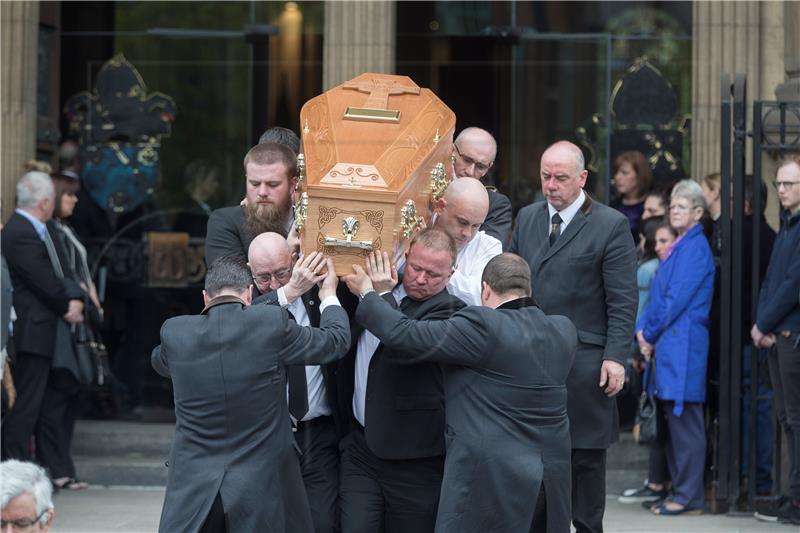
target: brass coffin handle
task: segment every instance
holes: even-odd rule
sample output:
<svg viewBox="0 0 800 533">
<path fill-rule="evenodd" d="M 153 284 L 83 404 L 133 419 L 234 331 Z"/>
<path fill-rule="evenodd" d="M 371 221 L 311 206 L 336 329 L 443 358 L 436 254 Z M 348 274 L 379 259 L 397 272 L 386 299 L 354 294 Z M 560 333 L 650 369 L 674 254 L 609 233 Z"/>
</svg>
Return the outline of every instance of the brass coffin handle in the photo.
<svg viewBox="0 0 800 533">
<path fill-rule="evenodd" d="M 417 215 L 416 206 L 413 200 L 409 199 L 401 209 L 400 211 L 401 217 L 400 228 L 402 232 L 403 239 L 409 239 L 413 235 L 415 230 L 422 225 L 424 221 L 423 217 Z"/>
<path fill-rule="evenodd" d="M 354 240 L 358 231 L 359 223 L 357 219 L 353 217 L 347 217 L 342 222 L 342 233 L 346 239 L 341 239 L 329 237 L 324 237 L 324 242 L 325 246 L 334 247 L 354 248 L 372 251 L 372 241 L 364 240 Z"/>
<path fill-rule="evenodd" d="M 300 195 L 300 200 L 295 207 L 295 226 L 298 232 L 302 230 L 305 224 L 307 218 L 308 204 L 309 199 L 308 194 L 304 192 Z"/>
</svg>

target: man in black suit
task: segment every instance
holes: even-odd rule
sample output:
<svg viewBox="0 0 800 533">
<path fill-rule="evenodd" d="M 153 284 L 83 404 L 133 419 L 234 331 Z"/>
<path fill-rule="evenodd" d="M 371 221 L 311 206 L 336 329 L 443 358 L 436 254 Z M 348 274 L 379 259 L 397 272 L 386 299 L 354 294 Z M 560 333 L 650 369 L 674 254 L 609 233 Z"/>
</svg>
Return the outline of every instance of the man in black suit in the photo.
<svg viewBox="0 0 800 533">
<path fill-rule="evenodd" d="M 337 362 L 325 365 L 287 366 L 288 404 L 301 471 L 316 533 L 335 531 L 339 478 L 339 434 L 336 421 L 336 404 L 335 373 Z M 320 319 L 318 283 L 326 277 L 318 272 L 325 266 L 324 257 L 316 251 L 297 263 L 297 254 L 291 251 L 285 238 L 275 233 L 263 233 L 252 241 L 248 254 L 248 264 L 256 286 L 262 294 L 252 302 L 284 306 L 300 326 L 319 327 Z"/>
<path fill-rule="evenodd" d="M 40 417 L 40 410 L 45 392 L 56 340 L 57 321 L 62 319 L 73 325 L 83 321 L 83 292 L 77 283 L 67 278 L 58 279 L 51 260 L 56 254 L 56 242 L 49 233 L 46 224 L 53 214 L 55 197 L 54 185 L 50 177 L 44 172 L 28 172 L 17 183 L 17 209 L 2 230 L 2 254 L 6 259 L 14 289 L 13 304 L 18 319 L 14 322 L 14 338 L 16 357 L 12 369 L 17 391 L 17 403 L 3 421 L 2 442 L 2 459 L 31 460 L 30 439 Z"/>
<path fill-rule="evenodd" d="M 630 347 L 638 298 L 636 278 L 636 251 L 626 218 L 618 212 L 591 199 L 583 190 L 588 173 L 585 169 L 583 154 L 577 146 L 564 140 L 550 146 L 542 155 L 540 168 L 542 188 L 546 201 L 532 204 L 520 210 L 512 237 L 510 251 L 518 254 L 531 265 L 533 296 L 545 313 L 566 315 L 578 329 L 579 342 L 574 364 L 567 381 L 569 418 L 572 441 L 572 506 L 573 524 L 578 532 L 601 532 L 605 503 L 605 461 L 607 447 L 618 438 L 618 419 L 614 397 L 622 388 L 624 381 L 624 361 Z"/>
<path fill-rule="evenodd" d="M 297 169 L 296 156 L 292 150 L 286 146 L 275 143 L 264 143 L 251 147 L 244 159 L 244 168 L 246 176 L 246 197 L 243 205 L 221 208 L 213 211 L 208 220 L 205 248 L 206 265 L 210 265 L 219 258 L 228 255 L 237 255 L 245 260 L 249 246 L 254 237 L 265 232 L 274 232 L 286 236 L 293 225 L 292 194 L 295 190 Z"/>
<path fill-rule="evenodd" d="M 340 371 L 340 405 L 347 410 L 353 429 L 340 443 L 341 457 L 340 506 L 343 531 L 355 533 L 394 532 L 423 533 L 433 531 L 444 463 L 444 408 L 442 370 L 436 363 L 399 365 L 391 361 L 393 352 L 370 333 L 356 326 L 353 330 L 353 346 Z M 437 229 L 428 228 L 417 234 L 410 243 L 402 283 L 396 285 L 390 281 L 377 288 L 388 303 L 409 317 L 427 321 L 446 319 L 465 304 L 447 292 L 446 287 L 453 271 L 456 254 L 455 244 L 447 234 Z"/>
<path fill-rule="evenodd" d="M 496 156 L 497 146 L 496 141 L 490 133 L 480 128 L 470 127 L 464 129 L 455 139 L 451 158 L 453 165 L 453 178 L 471 177 L 480 180 L 488 173 L 494 162 Z M 486 186 L 489 199 L 489 212 L 479 229 L 501 241 L 504 250 L 508 248 L 512 225 L 512 211 L 510 199 L 492 186 Z"/>
<path fill-rule="evenodd" d="M 163 532 L 186 531 L 312 531 L 313 525 L 291 435 L 292 425 L 286 405 L 287 365 L 325 364 L 345 355 L 350 341 L 348 319 L 335 296 L 337 281 L 332 261 L 327 262 L 328 271 L 320 291 L 320 328 L 300 327 L 281 307 L 268 305 L 251 306 L 252 276 L 244 260 L 235 256 L 226 256 L 214 263 L 206 278 L 204 296 L 206 307 L 200 315 L 175 317 L 166 321 L 161 330 L 161 344 L 152 351 L 152 365 L 158 373 L 172 380 L 177 421 L 175 439 L 169 456 L 169 475 L 159 530 Z"/>
<path fill-rule="evenodd" d="M 508 252 L 490 260 L 482 275 L 482 306 L 469 306 L 444 321 L 417 322 L 394 310 L 373 292 L 373 283 L 380 284 L 390 273 L 383 261 L 369 277 L 358 267 L 355 275 L 344 276 L 351 290 L 365 295 L 356 312 L 356 320 L 390 348 L 391 359 L 399 364 L 443 363 L 445 375 L 446 431 L 447 451 L 436 531 L 468 533 L 527 531 L 569 532 L 570 510 L 570 456 L 566 382 L 577 346 L 577 330 L 565 316 L 546 316 L 531 299 L 530 270 L 524 260 Z"/>
</svg>

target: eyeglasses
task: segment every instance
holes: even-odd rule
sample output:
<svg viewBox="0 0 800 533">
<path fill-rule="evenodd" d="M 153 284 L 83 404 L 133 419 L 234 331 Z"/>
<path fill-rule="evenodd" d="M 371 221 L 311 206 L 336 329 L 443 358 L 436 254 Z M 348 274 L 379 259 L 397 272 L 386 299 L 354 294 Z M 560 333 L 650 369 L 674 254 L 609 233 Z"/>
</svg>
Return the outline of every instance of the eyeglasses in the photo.
<svg viewBox="0 0 800 533">
<path fill-rule="evenodd" d="M 10 525 L 13 529 L 11 530 L 23 532 L 29 530 L 40 521 L 43 516 L 50 510 L 45 508 L 35 519 L 23 518 L 11 521 L 0 520 L 0 530 L 5 531 Z"/>
<path fill-rule="evenodd" d="M 800 181 L 779 181 L 775 180 L 777 181 L 773 181 L 774 187 L 775 185 L 776 190 L 778 190 L 782 187 L 789 189 L 798 184 Z"/>
<path fill-rule="evenodd" d="M 461 153 L 458 145 L 454 143 L 455 149 L 459 156 L 467 166 L 474 165 L 477 172 L 484 174 L 489 170 L 492 165 L 492 162 L 487 165 Z"/>
<path fill-rule="evenodd" d="M 271 274 L 269 273 L 253 275 L 253 281 L 257 283 L 270 284 L 273 278 L 281 282 L 285 280 L 290 276 L 291 272 L 291 268 L 287 268 Z"/>
</svg>

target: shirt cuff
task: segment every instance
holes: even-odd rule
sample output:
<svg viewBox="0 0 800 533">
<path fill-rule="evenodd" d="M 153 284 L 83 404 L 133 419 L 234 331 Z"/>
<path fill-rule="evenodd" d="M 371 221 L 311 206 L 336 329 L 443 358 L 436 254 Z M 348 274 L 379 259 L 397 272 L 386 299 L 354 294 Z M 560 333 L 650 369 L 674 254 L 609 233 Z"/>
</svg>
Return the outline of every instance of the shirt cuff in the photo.
<svg viewBox="0 0 800 533">
<path fill-rule="evenodd" d="M 276 292 L 277 292 L 278 300 L 280 306 L 285 307 L 289 305 L 290 303 L 286 297 L 285 294 L 283 287 L 279 287 Z"/>
<path fill-rule="evenodd" d="M 341 305 L 337 297 L 334 294 L 333 296 L 329 296 L 322 300 L 320 304 L 320 313 L 323 313 L 327 307 L 332 305 L 339 306 Z"/>
</svg>

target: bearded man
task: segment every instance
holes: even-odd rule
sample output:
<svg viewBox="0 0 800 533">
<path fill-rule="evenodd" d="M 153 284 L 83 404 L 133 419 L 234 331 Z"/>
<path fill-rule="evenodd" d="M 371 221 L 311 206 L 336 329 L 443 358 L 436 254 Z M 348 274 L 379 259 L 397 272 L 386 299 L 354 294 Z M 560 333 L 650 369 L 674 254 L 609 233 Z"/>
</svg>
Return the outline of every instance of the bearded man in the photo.
<svg viewBox="0 0 800 533">
<path fill-rule="evenodd" d="M 218 209 L 212 212 L 209 218 L 205 246 L 206 265 L 211 265 L 221 256 L 236 255 L 246 260 L 249 246 L 254 237 L 265 232 L 279 233 L 285 237 L 293 226 L 292 193 L 295 189 L 297 179 L 296 156 L 290 148 L 281 144 L 273 143 L 263 143 L 255 146 L 249 150 L 244 159 L 244 166 L 246 181 L 246 201 L 239 205 Z"/>
</svg>

